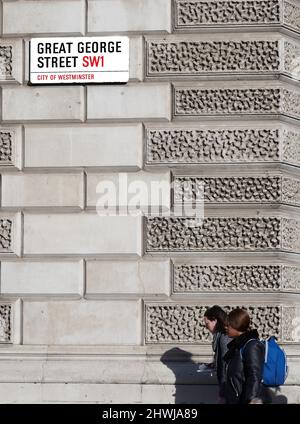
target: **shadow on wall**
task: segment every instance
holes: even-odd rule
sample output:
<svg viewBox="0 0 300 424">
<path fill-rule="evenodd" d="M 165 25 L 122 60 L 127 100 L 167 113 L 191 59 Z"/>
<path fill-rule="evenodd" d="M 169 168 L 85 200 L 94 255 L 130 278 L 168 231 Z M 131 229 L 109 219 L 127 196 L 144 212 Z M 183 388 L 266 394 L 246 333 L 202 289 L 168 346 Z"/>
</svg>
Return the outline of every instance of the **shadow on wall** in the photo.
<svg viewBox="0 0 300 424">
<path fill-rule="evenodd" d="M 174 404 L 198 404 L 215 403 L 218 395 L 218 389 L 216 385 L 217 381 L 214 373 L 197 373 L 199 363 L 193 362 L 191 353 L 182 349 L 176 347 L 169 350 L 164 353 L 161 358 L 161 362 L 169 368 L 174 373 L 175 379 L 175 383 Z"/>
<path fill-rule="evenodd" d="M 161 362 L 169 368 L 174 373 L 175 379 L 175 383 L 174 404 L 212 404 L 216 403 L 218 396 L 218 389 L 216 377 L 214 373 L 197 373 L 199 363 L 193 362 L 191 353 L 180 348 L 175 347 L 169 350 L 164 353 L 161 358 Z M 287 404 L 288 400 L 287 397 L 280 393 L 280 389 L 272 389 L 264 387 L 262 396 L 264 404 Z"/>
</svg>

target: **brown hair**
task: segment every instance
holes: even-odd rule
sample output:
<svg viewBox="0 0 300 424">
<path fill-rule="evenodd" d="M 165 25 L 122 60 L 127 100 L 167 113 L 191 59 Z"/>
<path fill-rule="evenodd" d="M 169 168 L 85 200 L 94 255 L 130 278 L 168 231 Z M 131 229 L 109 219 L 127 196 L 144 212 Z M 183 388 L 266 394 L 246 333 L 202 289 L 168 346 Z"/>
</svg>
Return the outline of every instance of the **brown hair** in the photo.
<svg viewBox="0 0 300 424">
<path fill-rule="evenodd" d="M 228 318 L 228 324 L 234 329 L 241 332 L 244 332 L 248 330 L 250 325 L 250 317 L 247 311 L 243 309 L 240 308 L 236 308 L 229 313 Z"/>
</svg>

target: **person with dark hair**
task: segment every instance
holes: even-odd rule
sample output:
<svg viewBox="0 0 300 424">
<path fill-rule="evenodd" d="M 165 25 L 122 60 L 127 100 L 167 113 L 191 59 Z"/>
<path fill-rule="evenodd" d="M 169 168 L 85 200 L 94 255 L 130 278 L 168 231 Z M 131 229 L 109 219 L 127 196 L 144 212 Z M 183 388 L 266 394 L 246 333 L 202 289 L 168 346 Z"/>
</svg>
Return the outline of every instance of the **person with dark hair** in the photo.
<svg viewBox="0 0 300 424">
<path fill-rule="evenodd" d="M 265 349 L 263 343 L 260 342 L 258 333 L 256 329 L 250 329 L 250 318 L 248 313 L 245 309 L 236 308 L 230 312 L 228 316 L 227 334 L 234 339 L 228 345 L 228 352 L 225 354 L 224 359 L 226 366 L 225 399 L 227 404 L 247 404 L 262 403 L 261 398 Z"/>
<path fill-rule="evenodd" d="M 219 305 L 214 305 L 206 310 L 204 316 L 204 320 L 205 326 L 213 335 L 212 348 L 214 352 L 214 360 L 212 366 L 216 371 L 219 387 L 219 396 L 218 403 L 225 403 L 225 365 L 223 357 L 227 351 L 227 345 L 231 340 L 226 333 L 227 314 Z"/>
</svg>

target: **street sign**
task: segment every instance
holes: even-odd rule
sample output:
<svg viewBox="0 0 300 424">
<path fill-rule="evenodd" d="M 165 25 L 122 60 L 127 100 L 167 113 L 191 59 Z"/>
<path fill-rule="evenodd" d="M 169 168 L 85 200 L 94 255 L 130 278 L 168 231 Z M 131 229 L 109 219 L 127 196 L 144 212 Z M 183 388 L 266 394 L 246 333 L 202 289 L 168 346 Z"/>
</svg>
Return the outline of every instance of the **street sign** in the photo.
<svg viewBox="0 0 300 424">
<path fill-rule="evenodd" d="M 60 84 L 77 83 L 81 84 L 96 83 L 124 83 L 128 81 L 129 77 L 129 41 L 128 37 L 122 36 L 113 36 L 111 37 L 89 37 L 57 38 L 35 38 L 30 40 L 30 83 L 35 84 Z"/>
</svg>

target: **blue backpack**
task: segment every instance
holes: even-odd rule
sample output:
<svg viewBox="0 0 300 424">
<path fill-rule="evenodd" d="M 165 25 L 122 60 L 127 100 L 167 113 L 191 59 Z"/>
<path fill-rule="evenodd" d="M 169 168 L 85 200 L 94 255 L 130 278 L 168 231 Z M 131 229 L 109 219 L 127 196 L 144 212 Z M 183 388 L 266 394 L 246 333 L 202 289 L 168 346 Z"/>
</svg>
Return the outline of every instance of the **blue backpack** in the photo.
<svg viewBox="0 0 300 424">
<path fill-rule="evenodd" d="M 279 346 L 274 337 L 270 337 L 264 340 L 259 341 L 264 344 L 265 350 L 265 359 L 263 373 L 263 378 L 262 383 L 266 386 L 274 387 L 278 386 L 283 385 L 287 377 L 288 372 L 287 359 L 286 355 L 283 349 Z M 249 339 L 246 343 L 241 350 L 241 355 L 243 355 L 244 350 L 248 342 L 255 339 Z"/>
</svg>

